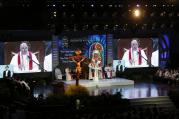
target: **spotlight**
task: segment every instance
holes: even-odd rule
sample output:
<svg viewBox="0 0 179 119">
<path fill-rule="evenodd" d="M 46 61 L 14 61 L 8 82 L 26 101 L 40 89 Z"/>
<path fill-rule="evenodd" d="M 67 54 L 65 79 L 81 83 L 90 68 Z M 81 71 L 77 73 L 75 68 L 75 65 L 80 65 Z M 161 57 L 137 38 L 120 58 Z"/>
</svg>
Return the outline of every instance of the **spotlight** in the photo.
<svg viewBox="0 0 179 119">
<path fill-rule="evenodd" d="M 57 12 L 55 10 L 53 13 L 54 18 L 55 17 L 57 16 Z"/>
<path fill-rule="evenodd" d="M 138 9 L 134 9 L 133 13 L 134 17 L 139 18 L 141 15 L 141 11 Z"/>
<path fill-rule="evenodd" d="M 137 3 L 136 7 L 140 7 L 139 3 L 138 5 Z"/>
</svg>

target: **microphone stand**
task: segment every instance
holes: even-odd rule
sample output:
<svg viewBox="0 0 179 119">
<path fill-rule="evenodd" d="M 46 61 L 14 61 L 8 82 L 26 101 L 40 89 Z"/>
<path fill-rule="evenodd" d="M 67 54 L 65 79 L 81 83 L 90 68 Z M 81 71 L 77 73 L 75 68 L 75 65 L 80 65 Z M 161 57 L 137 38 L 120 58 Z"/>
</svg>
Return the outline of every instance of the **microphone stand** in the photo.
<svg viewBox="0 0 179 119">
<path fill-rule="evenodd" d="M 152 62 L 148 62 L 150 61 L 144 57 L 141 53 L 139 55 L 139 52 L 137 52 L 139 56 L 140 55 L 149 65 L 149 67 L 153 67 L 155 66 L 150 63 Z"/>
<path fill-rule="evenodd" d="M 29 57 L 31 56 L 28 56 L 29 60 L 33 60 L 31 61 L 38 65 L 40 69 L 44 72 L 46 72 L 48 71 L 44 69 L 40 64 L 36 62 L 31 58 Z"/>
</svg>

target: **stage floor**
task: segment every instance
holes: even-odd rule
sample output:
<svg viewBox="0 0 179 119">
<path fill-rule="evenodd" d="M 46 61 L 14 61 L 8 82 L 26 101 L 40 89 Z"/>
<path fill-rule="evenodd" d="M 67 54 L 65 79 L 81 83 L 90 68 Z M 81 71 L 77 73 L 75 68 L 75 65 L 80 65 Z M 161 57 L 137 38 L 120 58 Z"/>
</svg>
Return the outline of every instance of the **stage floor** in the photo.
<svg viewBox="0 0 179 119">
<path fill-rule="evenodd" d="M 89 94 L 94 96 L 95 95 L 100 95 L 104 93 L 107 93 L 113 95 L 119 92 L 122 94 L 122 98 L 132 99 L 139 98 L 155 97 L 162 96 L 167 96 L 170 89 L 170 87 L 166 84 L 162 84 L 147 82 L 149 83 L 141 82 L 135 82 L 135 84 L 133 85 L 118 85 L 103 87 L 88 87 L 87 89 L 89 90 Z M 33 92 L 34 97 L 38 97 L 39 94 L 43 94 L 45 99 L 48 95 L 53 94 L 53 86 L 51 85 L 36 85 Z M 113 79 L 113 80 L 117 80 L 122 81 L 124 80 L 121 78 Z M 71 83 L 75 84 L 75 81 L 70 81 Z M 80 80 L 80 82 L 84 82 L 84 80 Z M 86 82 L 90 80 L 85 80 Z M 108 80 L 110 79 L 105 79 Z M 106 83 L 108 82 L 107 80 Z"/>
<path fill-rule="evenodd" d="M 119 86 L 125 86 L 134 85 L 134 81 L 133 80 L 129 80 L 124 78 L 114 78 L 110 79 L 102 79 L 98 81 L 88 80 L 84 80 L 80 79 L 79 82 L 79 84 L 85 87 L 91 88 L 89 87 L 104 87 Z M 67 85 L 74 84 L 76 84 L 76 81 L 74 80 L 70 81 L 64 81 Z"/>
</svg>

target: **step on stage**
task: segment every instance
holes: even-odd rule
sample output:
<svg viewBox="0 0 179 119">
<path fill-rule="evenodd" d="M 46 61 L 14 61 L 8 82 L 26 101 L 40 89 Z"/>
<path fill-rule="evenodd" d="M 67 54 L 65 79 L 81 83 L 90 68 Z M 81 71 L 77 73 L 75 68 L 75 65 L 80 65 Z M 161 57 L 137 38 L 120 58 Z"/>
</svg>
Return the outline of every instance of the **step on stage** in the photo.
<svg viewBox="0 0 179 119">
<path fill-rule="evenodd" d="M 134 85 L 134 81 L 133 80 L 129 80 L 124 78 L 114 78 L 110 79 L 100 79 L 99 81 L 87 80 L 80 79 L 79 82 L 79 84 L 85 87 L 104 87 L 119 86 L 125 86 Z M 68 85 L 72 84 L 76 84 L 76 81 L 74 80 L 70 81 L 66 81 L 64 82 Z"/>
</svg>

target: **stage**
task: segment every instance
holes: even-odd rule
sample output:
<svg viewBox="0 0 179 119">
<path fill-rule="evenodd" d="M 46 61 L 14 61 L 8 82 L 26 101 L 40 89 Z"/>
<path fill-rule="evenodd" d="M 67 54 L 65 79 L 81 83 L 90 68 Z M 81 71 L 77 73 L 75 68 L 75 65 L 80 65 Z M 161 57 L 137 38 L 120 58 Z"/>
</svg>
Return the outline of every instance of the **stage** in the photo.
<svg viewBox="0 0 179 119">
<path fill-rule="evenodd" d="M 114 78 L 110 79 L 100 79 L 99 81 L 87 80 L 80 79 L 79 82 L 79 84 L 83 86 L 88 88 L 93 87 L 104 87 L 119 86 L 125 86 L 134 85 L 134 81 L 133 80 L 129 80 L 124 78 Z M 76 84 L 76 81 L 74 80 L 70 81 L 64 81 L 66 85 L 67 84 L 68 85 L 72 84 Z"/>
</svg>

